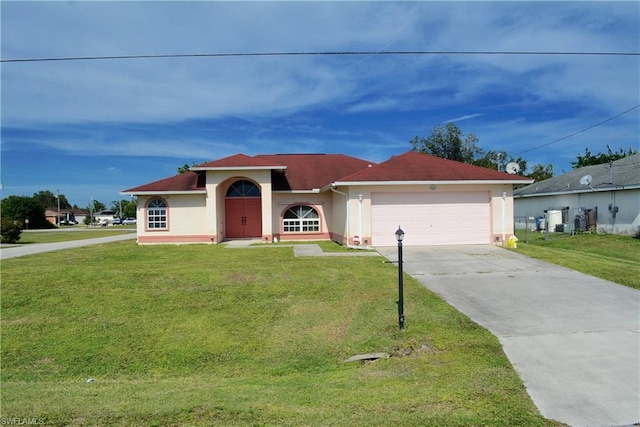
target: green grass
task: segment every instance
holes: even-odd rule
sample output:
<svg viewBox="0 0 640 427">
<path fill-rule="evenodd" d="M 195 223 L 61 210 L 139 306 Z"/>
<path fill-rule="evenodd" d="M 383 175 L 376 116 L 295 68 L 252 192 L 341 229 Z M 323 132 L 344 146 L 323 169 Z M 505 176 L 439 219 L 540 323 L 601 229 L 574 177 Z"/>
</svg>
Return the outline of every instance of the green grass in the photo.
<svg viewBox="0 0 640 427">
<path fill-rule="evenodd" d="M 313 244 L 317 245 L 321 248 L 323 252 L 375 252 L 375 249 L 350 249 L 348 246 L 339 244 L 335 242 L 326 240 L 313 240 L 309 241 L 280 241 L 276 243 L 255 243 L 250 246 L 271 246 L 273 245 L 286 247 L 286 246 L 306 244 Z"/>
<path fill-rule="evenodd" d="M 17 244 L 51 243 L 68 241 L 89 239 L 130 233 L 136 230 L 127 229 L 118 227 L 117 229 L 96 229 L 76 230 L 72 231 L 63 229 L 59 230 L 45 231 L 33 231 L 21 233 L 20 238 Z"/>
<path fill-rule="evenodd" d="M 40 418 L 48 425 L 292 425 L 371 425 L 540 426 L 559 425 L 539 415 L 496 338 L 407 276 L 405 280 L 406 331 L 397 328 L 397 268 L 377 257 L 294 258 L 292 248 L 265 248 L 227 249 L 222 246 L 137 246 L 132 242 L 120 242 L 7 260 L 2 262 L 2 377 L 0 417 Z M 373 363 L 343 363 L 351 355 L 385 351 L 393 356 Z"/>
<path fill-rule="evenodd" d="M 516 251 L 531 257 L 546 261 L 640 290 L 640 240 L 628 236 L 587 233 L 572 235 L 561 233 L 550 233 L 547 239 L 543 233 L 527 233 L 528 243 L 525 243 L 524 230 L 520 230 L 516 233 L 519 240 Z"/>
</svg>

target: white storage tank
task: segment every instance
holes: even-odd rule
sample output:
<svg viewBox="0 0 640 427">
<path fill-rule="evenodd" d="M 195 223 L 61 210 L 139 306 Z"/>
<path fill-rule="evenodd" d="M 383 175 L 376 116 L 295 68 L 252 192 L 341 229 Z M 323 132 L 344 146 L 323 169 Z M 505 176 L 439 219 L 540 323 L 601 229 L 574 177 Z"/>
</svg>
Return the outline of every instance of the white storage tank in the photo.
<svg viewBox="0 0 640 427">
<path fill-rule="evenodd" d="M 556 229 L 556 225 L 561 224 L 563 223 L 562 218 L 562 211 L 560 210 L 549 210 L 547 211 L 548 223 L 548 228 L 547 228 L 549 232 L 555 232 Z"/>
</svg>

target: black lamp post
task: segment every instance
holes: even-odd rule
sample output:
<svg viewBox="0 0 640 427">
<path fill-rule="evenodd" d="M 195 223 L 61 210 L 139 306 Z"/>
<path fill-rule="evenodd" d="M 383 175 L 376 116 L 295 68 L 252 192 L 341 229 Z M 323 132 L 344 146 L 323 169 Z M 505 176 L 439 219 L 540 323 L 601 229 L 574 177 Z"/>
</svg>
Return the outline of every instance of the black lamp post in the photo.
<svg viewBox="0 0 640 427">
<path fill-rule="evenodd" d="M 399 274 L 398 281 L 399 295 L 398 306 L 399 326 L 400 330 L 405 330 L 404 321 L 404 312 L 403 289 L 403 260 L 402 243 L 404 236 L 404 231 L 399 227 L 395 234 L 396 238 L 398 242 L 398 270 Z"/>
</svg>

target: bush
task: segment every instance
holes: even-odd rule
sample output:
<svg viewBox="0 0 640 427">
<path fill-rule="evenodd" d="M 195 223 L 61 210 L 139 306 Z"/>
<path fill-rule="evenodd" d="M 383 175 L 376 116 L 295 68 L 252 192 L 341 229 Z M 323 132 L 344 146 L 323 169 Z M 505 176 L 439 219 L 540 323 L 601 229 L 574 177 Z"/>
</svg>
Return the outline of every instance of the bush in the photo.
<svg viewBox="0 0 640 427">
<path fill-rule="evenodd" d="M 2 218 L 0 226 L 1 228 L 1 243 L 15 243 L 19 241 L 22 230 L 22 224 L 19 223 L 9 218 Z"/>
<path fill-rule="evenodd" d="M 633 237 L 637 239 L 640 239 L 640 226 Z"/>
</svg>

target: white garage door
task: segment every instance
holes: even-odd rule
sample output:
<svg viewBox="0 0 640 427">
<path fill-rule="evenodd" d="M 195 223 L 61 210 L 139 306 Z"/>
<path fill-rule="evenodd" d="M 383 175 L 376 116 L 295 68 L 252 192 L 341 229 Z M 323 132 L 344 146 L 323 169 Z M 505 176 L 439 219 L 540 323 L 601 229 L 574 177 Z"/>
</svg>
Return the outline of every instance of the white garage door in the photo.
<svg viewBox="0 0 640 427">
<path fill-rule="evenodd" d="M 405 234 L 404 245 L 489 244 L 491 239 L 490 207 L 489 203 L 490 197 L 488 192 L 452 192 L 446 193 L 428 192 L 423 193 L 372 193 L 372 245 L 377 246 L 393 246 L 398 245 L 394 234 L 400 224 Z"/>
</svg>

